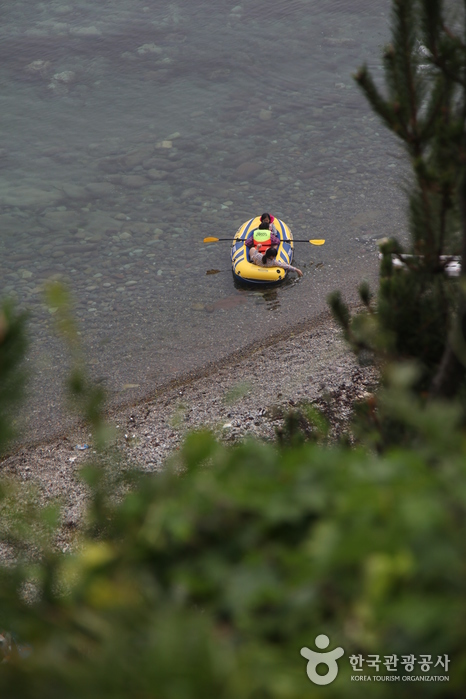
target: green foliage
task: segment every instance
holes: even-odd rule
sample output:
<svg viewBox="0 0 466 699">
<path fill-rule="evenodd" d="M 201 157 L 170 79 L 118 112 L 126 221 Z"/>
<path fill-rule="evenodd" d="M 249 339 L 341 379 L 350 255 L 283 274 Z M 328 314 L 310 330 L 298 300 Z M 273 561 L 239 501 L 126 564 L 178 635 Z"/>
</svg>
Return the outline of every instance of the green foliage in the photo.
<svg viewBox="0 0 466 699">
<path fill-rule="evenodd" d="M 23 396 L 26 375 L 23 364 L 23 358 L 27 343 L 25 328 L 25 314 L 16 314 L 12 303 L 5 301 L 0 306 L 0 455 L 15 434 L 13 409 L 20 401 Z"/>
<path fill-rule="evenodd" d="M 300 446 L 306 441 L 311 441 L 317 443 L 326 443 L 329 437 L 330 429 L 329 422 L 325 415 L 312 404 L 307 402 L 299 403 L 295 408 L 288 411 L 283 415 L 283 426 L 276 429 L 276 435 L 278 443 L 281 447 L 288 446 Z"/>
<path fill-rule="evenodd" d="M 389 274 L 380 278 L 379 294 L 377 307 L 378 321 L 385 331 L 394 340 L 390 348 L 394 355 L 403 358 L 415 358 L 425 367 L 426 379 L 430 381 L 442 356 L 449 327 L 449 308 L 453 293 L 439 276 L 432 276 L 422 270 L 408 271 L 392 269 Z"/>
<path fill-rule="evenodd" d="M 329 295 L 328 300 L 329 305 L 335 318 L 339 323 L 345 333 L 345 337 L 347 337 L 346 333 L 349 331 L 349 327 L 351 318 L 348 308 L 344 303 L 339 291 L 334 291 Z"/>
<path fill-rule="evenodd" d="M 137 697 L 179 699 L 213 696 L 228 699 L 300 699 L 304 696 L 320 696 L 321 689 L 309 683 L 299 651 L 323 632 L 346 651 L 330 696 L 345 699 L 360 695 L 347 658 L 352 654 L 449 655 L 451 663 L 447 695 L 442 684 L 423 685 L 424 696 L 462 697 L 466 671 L 464 622 L 466 491 L 466 438 L 460 424 L 461 413 L 455 405 L 424 404 L 409 390 L 417 375 L 414 365 L 397 365 L 366 421 L 365 444 L 377 448 L 386 439 L 382 452 L 326 445 L 328 428 L 322 416 L 310 406 L 297 406 L 286 422 L 288 432 L 278 445 L 250 442 L 228 449 L 207 432 L 192 433 L 163 474 L 116 470 L 114 462 L 88 464 L 81 474 L 91 494 L 86 523 L 73 553 L 61 554 L 52 546 L 58 511 L 34 506 L 35 493 L 3 480 L 0 491 L 0 549 L 5 560 L 0 566 L 0 650 L 7 662 L 0 665 L 0 694 L 15 699 L 63 699 Z M 383 430 L 388 420 L 402 425 L 410 440 L 393 449 Z M 392 697 L 392 685 L 375 682 L 366 692 L 369 697 Z M 397 696 L 412 696 L 410 683 L 397 683 Z M 313 442 L 302 441 L 302 421 L 305 416 Z"/>
<path fill-rule="evenodd" d="M 411 164 L 412 176 L 408 190 L 410 241 L 409 257 L 401 257 L 404 251 L 398 242 L 391 240 L 382 245 L 381 280 L 373 311 L 377 314 L 377 348 L 365 337 L 358 338 L 342 302 L 336 305 L 334 295 L 329 300 L 334 314 L 354 347 L 366 346 L 384 356 L 417 360 L 424 370 L 417 389 L 423 391 L 435 383 L 437 395 L 460 392 L 465 370 L 458 370 L 456 385 L 438 372 L 448 347 L 453 316 L 458 312 L 462 318 L 466 309 L 464 294 L 456 281 L 446 276 L 444 269 L 450 255 L 466 255 L 466 180 L 464 166 L 464 155 L 466 144 L 466 46 L 461 33 L 456 34 L 447 22 L 444 0 L 394 0 L 392 4 L 392 39 L 384 54 L 385 94 L 379 89 L 365 65 L 357 72 L 355 79 L 375 112 L 383 122 L 402 142 Z M 361 301 L 370 309 L 368 287 L 360 289 Z M 453 24 L 455 29 L 466 21 L 464 9 Z M 393 259 L 403 260 L 404 269 L 394 269 Z"/>
<path fill-rule="evenodd" d="M 438 684 L 424 685 L 425 696 L 461 697 L 466 663 L 464 621 L 466 488 L 460 485 L 466 478 L 466 441 L 456 426 L 456 414 L 441 407 L 418 408 L 408 394 L 395 407 L 419 434 L 419 451 L 397 450 L 380 457 L 359 451 L 308 444 L 282 449 L 250 442 L 232 449 L 220 446 L 208 432 L 190 435 L 178 459 L 183 475 L 168 470 L 158 475 L 134 474 L 131 491 L 117 500 L 94 479 L 94 490 L 99 501 L 77 552 L 71 555 L 44 554 L 36 565 L 1 569 L 0 608 L 2 623 L 33 646 L 29 659 L 10 660 L 0 671 L 1 695 L 24 699 L 82 697 L 158 697 L 299 698 L 318 694 L 305 675 L 300 647 L 311 646 L 317 633 L 325 633 L 345 650 L 337 680 L 331 685 L 332 696 L 345 698 L 359 695 L 350 679 L 349 654 L 448 654 L 451 660 L 449 694 Z M 367 696 L 392 697 L 392 688 L 378 683 Z M 412 696 L 411 684 L 399 683 L 396 696 Z M 25 581 L 33 586 L 33 595 L 24 595 Z"/>
<path fill-rule="evenodd" d="M 367 280 L 364 280 L 360 285 L 358 290 L 360 298 L 364 305 L 370 312 L 371 306 L 372 294 Z"/>
</svg>

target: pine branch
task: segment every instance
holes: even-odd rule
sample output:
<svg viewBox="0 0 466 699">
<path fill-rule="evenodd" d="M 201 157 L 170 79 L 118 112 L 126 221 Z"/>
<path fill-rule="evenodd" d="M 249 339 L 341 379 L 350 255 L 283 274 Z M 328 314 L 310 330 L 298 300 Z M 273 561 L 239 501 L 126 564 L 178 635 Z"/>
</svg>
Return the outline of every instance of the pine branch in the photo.
<svg viewBox="0 0 466 699">
<path fill-rule="evenodd" d="M 430 59 L 433 65 L 440 69 L 446 78 L 464 88 L 466 84 L 465 75 L 456 69 L 461 62 L 461 53 L 464 57 L 466 50 L 466 42 L 446 26 L 444 16 L 444 0 L 421 0 L 421 23 L 424 43 L 430 53 Z M 463 0 L 464 9 L 466 13 L 466 2 Z"/>
<path fill-rule="evenodd" d="M 362 302 L 367 309 L 369 313 L 373 313 L 372 306 L 371 308 L 371 303 L 373 296 L 370 289 L 369 283 L 365 279 L 360 285 L 358 289 L 359 296 Z"/>
<path fill-rule="evenodd" d="M 375 113 L 379 115 L 389 128 L 391 130 L 405 139 L 405 133 L 401 134 L 400 131 L 403 131 L 403 126 L 397 119 L 396 106 L 390 104 L 382 97 L 365 65 L 359 69 L 354 78 L 357 83 L 365 94 L 366 98 L 372 107 Z"/>
<path fill-rule="evenodd" d="M 445 239 L 446 231 L 447 215 L 449 210 L 451 206 L 451 199 L 449 189 L 448 187 L 444 187 L 442 194 L 442 199 L 440 217 L 440 230 L 438 243 L 437 250 L 437 255 L 439 259 L 443 251 L 443 247 Z"/>
<path fill-rule="evenodd" d="M 409 141 L 414 158 L 422 155 L 422 147 L 418 132 L 418 92 L 416 84 L 416 69 L 413 63 L 416 42 L 413 29 L 415 25 L 414 16 L 414 0 L 394 0 L 394 6 L 395 24 L 394 28 L 395 38 L 395 46 L 400 48 L 394 53 L 400 62 L 398 80 L 398 89 L 406 93 L 407 101 L 409 108 L 409 130 L 410 136 Z"/>
<path fill-rule="evenodd" d="M 435 84 L 431 91 L 430 98 L 427 106 L 425 115 L 420 125 L 420 138 L 421 142 L 426 143 L 432 138 L 438 125 L 439 120 L 445 121 L 448 117 L 448 108 L 452 94 L 450 85 L 446 83 L 444 76 L 438 76 Z"/>
<path fill-rule="evenodd" d="M 465 343 L 466 318 L 466 293 L 465 289 L 466 277 L 466 168 L 466 161 L 462 169 L 462 175 L 458 192 L 461 217 L 462 237 L 462 256 L 461 277 L 463 281 L 459 286 L 459 295 L 457 316 L 437 372 L 433 379 L 430 391 L 431 396 L 437 398 L 450 398 L 456 395 L 460 386 L 464 380 L 466 373 L 466 368 L 461 355 L 457 348 Z M 464 99 L 464 108 L 466 113 L 466 93 Z"/>
<path fill-rule="evenodd" d="M 431 60 L 432 62 L 448 79 L 462 87 L 466 87 L 466 81 L 465 77 L 456 71 L 455 68 L 448 64 L 448 58 L 453 65 L 458 59 L 453 52 L 454 47 L 446 45 L 446 42 L 443 42 L 443 47 L 434 54 Z M 444 28 L 445 35 L 452 39 L 455 39 L 454 35 L 446 28 Z M 466 52 L 466 46 L 460 41 L 458 45 L 462 53 Z M 447 57 L 446 53 L 451 54 Z"/>
<path fill-rule="evenodd" d="M 438 54 L 438 46 L 440 30 L 443 26 L 443 0 L 421 0 L 421 24 L 425 45 L 430 52 L 433 58 L 437 60 Z"/>
</svg>

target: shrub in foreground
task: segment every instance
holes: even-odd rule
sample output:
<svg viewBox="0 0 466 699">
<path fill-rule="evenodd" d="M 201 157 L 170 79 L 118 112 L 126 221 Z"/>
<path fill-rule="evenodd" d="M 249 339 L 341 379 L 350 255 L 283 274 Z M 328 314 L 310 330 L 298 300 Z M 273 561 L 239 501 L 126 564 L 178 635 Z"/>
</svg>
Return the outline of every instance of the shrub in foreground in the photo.
<svg viewBox="0 0 466 699">
<path fill-rule="evenodd" d="M 363 450 L 307 444 L 282 448 L 252 442 L 233 448 L 222 447 L 209 433 L 193 433 L 164 474 L 125 473 L 120 480 L 126 495 L 115 498 L 116 477 L 97 463 L 82 472 L 93 492 L 86 529 L 73 554 L 63 555 L 41 543 L 41 555 L 32 559 L 17 550 L 17 565 L 0 567 L 0 625 L 14 632 L 19 644 L 26 639 L 31 648 L 27 659 L 13 653 L 0 670 L 0 694 L 15 699 L 61 699 L 137 697 L 160 699 L 249 698 L 291 699 L 316 696 L 353 697 L 362 691 L 351 678 L 350 655 L 414 655 L 449 656 L 451 667 L 434 673 L 451 676 L 449 683 L 423 683 L 423 696 L 462 697 L 466 670 L 465 595 L 466 444 L 455 409 L 434 404 L 422 409 L 410 395 L 398 392 L 385 400 L 419 435 L 418 449 L 387 450 L 382 457 Z M 300 648 L 313 647 L 318 634 L 329 635 L 332 647 L 344 647 L 338 678 L 326 689 L 308 681 Z M 393 697 L 393 683 L 372 683 L 363 689 L 369 697 Z M 410 682 L 396 684 L 396 696 L 412 696 Z M 33 538 L 40 525 L 33 522 L 24 535 Z M 366 667 L 364 675 L 385 674 Z M 400 664 L 395 674 L 409 675 Z"/>
</svg>

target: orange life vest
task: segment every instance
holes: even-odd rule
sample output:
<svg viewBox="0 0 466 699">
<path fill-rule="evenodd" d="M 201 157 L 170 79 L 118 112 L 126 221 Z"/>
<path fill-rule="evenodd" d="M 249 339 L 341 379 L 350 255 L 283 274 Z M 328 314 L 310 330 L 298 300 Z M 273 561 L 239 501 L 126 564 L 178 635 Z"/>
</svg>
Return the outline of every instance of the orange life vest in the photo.
<svg viewBox="0 0 466 699">
<path fill-rule="evenodd" d="M 256 229 L 253 234 L 254 244 L 259 253 L 264 254 L 267 250 L 272 244 L 270 230 Z"/>
</svg>

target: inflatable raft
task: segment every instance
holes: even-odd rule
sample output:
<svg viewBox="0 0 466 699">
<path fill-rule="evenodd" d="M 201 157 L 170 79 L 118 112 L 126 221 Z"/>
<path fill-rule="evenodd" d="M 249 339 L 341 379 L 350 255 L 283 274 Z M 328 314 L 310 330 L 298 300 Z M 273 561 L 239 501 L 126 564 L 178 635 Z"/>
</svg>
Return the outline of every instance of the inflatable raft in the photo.
<svg viewBox="0 0 466 699">
<path fill-rule="evenodd" d="M 243 282 L 257 284 L 275 284 L 283 280 L 288 272 L 278 267 L 262 267 L 249 262 L 249 250 L 244 243 L 247 239 L 260 224 L 260 217 L 258 216 L 242 224 L 234 236 L 231 252 L 232 271 L 236 280 Z M 281 220 L 275 217 L 274 222 L 280 241 L 276 258 L 288 264 L 292 264 L 293 254 L 293 239 L 289 227 Z"/>
</svg>

